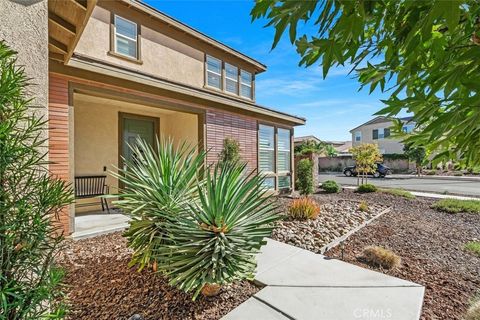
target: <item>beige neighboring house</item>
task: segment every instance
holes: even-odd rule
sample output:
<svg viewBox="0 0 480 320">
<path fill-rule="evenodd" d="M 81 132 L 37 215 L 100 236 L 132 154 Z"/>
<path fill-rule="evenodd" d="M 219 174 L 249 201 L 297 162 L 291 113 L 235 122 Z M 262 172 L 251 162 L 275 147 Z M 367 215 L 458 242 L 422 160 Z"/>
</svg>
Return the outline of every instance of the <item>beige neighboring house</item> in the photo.
<svg viewBox="0 0 480 320">
<path fill-rule="evenodd" d="M 382 154 L 404 154 L 403 148 L 405 146 L 397 139 L 391 137 L 391 127 L 393 126 L 393 122 L 391 118 L 379 116 L 349 131 L 352 135 L 352 145 L 357 146 L 363 143 L 373 143 L 377 144 Z M 412 117 L 405 117 L 403 118 L 399 118 L 403 123 L 403 132 L 410 133 L 415 129 L 416 123 L 412 121 Z"/>
<path fill-rule="evenodd" d="M 44 117 L 49 120 L 45 133 L 49 138 L 49 169 L 52 174 L 74 185 L 77 200 L 75 205 L 65 209 L 59 218 L 66 235 L 76 231 L 76 217 L 85 211 L 98 212 L 107 203 L 85 197 L 110 191 L 117 192 L 118 181 L 107 172 L 124 166 L 122 158 L 131 159 L 135 156 L 127 146 L 140 137 L 154 146 L 155 137 L 170 138 L 177 144 L 185 141 L 204 150 L 209 150 L 207 160 L 209 164 L 217 161 L 225 137 L 234 138 L 239 142 L 241 156 L 248 164 L 250 170 L 256 169 L 266 175 L 265 185 L 275 191 L 288 191 L 293 189 L 293 140 L 294 126 L 305 124 L 305 119 L 256 104 L 255 77 L 268 69 L 264 64 L 200 32 L 140 1 L 132 0 L 21 0 L 0 0 L 0 39 L 18 52 L 18 60 L 36 84 L 30 88 Z M 93 201 L 95 206 L 79 206 Z"/>
</svg>

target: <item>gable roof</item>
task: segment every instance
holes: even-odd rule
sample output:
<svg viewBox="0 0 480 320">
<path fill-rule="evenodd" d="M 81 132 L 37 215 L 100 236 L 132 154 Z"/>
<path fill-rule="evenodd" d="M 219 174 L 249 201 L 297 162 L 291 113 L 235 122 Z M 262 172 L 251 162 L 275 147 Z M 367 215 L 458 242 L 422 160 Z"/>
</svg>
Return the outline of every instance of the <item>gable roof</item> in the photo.
<svg viewBox="0 0 480 320">
<path fill-rule="evenodd" d="M 312 140 L 316 142 L 321 142 L 321 140 L 313 135 L 308 135 L 306 136 L 294 137 L 294 143 L 300 143 L 298 142 L 308 141 Z"/>
<path fill-rule="evenodd" d="M 370 125 L 370 124 L 383 123 L 390 122 L 396 119 L 401 121 L 405 123 L 411 122 L 413 120 L 413 116 L 404 117 L 400 118 L 393 118 L 382 116 L 378 116 L 354 128 L 349 131 L 351 133 L 355 130 L 363 126 Z"/>
<path fill-rule="evenodd" d="M 245 61 L 254 66 L 258 73 L 266 71 L 267 67 L 262 63 L 219 41 L 197 30 L 174 18 L 164 13 L 140 0 L 120 0 L 129 6 L 138 10 L 173 27 L 194 37 L 208 44 Z"/>
</svg>

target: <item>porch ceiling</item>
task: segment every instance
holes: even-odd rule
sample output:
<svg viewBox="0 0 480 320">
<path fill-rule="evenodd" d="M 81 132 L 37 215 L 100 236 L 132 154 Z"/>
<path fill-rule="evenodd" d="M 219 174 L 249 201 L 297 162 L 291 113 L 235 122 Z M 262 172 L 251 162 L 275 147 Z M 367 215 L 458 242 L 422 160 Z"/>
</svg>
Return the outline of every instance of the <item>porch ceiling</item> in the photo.
<svg viewBox="0 0 480 320">
<path fill-rule="evenodd" d="M 72 55 L 76 45 L 98 0 L 49 0 L 48 5 L 49 53 L 49 59 L 59 61 L 65 64 L 68 62 Z"/>
</svg>

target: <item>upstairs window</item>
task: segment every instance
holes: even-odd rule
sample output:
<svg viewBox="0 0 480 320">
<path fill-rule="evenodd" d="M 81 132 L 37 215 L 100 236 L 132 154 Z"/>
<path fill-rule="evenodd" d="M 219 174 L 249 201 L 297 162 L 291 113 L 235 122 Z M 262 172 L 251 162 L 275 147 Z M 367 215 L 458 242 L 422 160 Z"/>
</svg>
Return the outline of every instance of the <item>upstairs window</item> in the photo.
<svg viewBox="0 0 480 320">
<path fill-rule="evenodd" d="M 388 138 L 390 135 L 390 129 L 388 128 L 380 128 L 378 129 L 374 129 L 372 132 L 372 139 L 374 140 Z"/>
<path fill-rule="evenodd" d="M 117 53 L 134 59 L 138 59 L 138 33 L 137 24 L 119 16 L 115 15 L 114 20 L 115 31 L 114 48 L 115 53 Z"/>
<path fill-rule="evenodd" d="M 355 139 L 356 142 L 360 142 L 361 140 L 361 133 L 360 131 L 356 131 L 354 135 Z"/>
<path fill-rule="evenodd" d="M 252 74 L 244 70 L 241 70 L 241 96 L 247 98 L 252 99 L 252 81 L 253 79 Z"/>
<path fill-rule="evenodd" d="M 407 124 L 409 125 L 404 125 L 402 129 L 404 133 L 411 133 L 414 129 L 415 126 L 411 124 Z"/>
<path fill-rule="evenodd" d="M 214 58 L 210 56 L 207 56 L 206 60 L 207 66 L 207 85 L 218 89 L 221 89 L 222 69 L 222 61 L 218 59 Z"/>
<path fill-rule="evenodd" d="M 238 68 L 234 66 L 227 63 L 225 63 L 225 78 L 226 76 L 225 83 L 225 89 L 226 91 L 231 93 L 238 94 Z"/>
</svg>

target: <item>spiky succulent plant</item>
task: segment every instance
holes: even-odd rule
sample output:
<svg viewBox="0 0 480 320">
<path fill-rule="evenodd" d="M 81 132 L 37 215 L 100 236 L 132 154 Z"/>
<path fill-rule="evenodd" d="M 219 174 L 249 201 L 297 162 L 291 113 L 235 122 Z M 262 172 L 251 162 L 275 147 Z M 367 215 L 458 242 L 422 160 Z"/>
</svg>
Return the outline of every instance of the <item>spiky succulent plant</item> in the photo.
<svg viewBox="0 0 480 320">
<path fill-rule="evenodd" d="M 205 284 L 226 284 L 236 280 L 253 278 L 256 266 L 255 255 L 266 242 L 265 238 L 271 234 L 274 223 L 279 217 L 266 189 L 263 185 L 263 178 L 255 173 L 246 174 L 246 164 L 232 163 L 224 163 L 215 165 L 210 174 L 206 175 L 204 183 L 197 184 L 197 191 L 198 201 L 189 202 L 181 214 L 166 222 L 166 228 L 169 238 L 168 245 L 161 248 L 158 254 L 163 257 L 159 268 L 167 275 L 171 284 L 187 292 L 193 291 L 195 299 Z"/>
<path fill-rule="evenodd" d="M 156 145 L 152 146 L 139 138 L 134 145 L 129 146 L 134 156 L 132 160 L 124 160 L 124 168 L 119 168 L 117 173 L 112 173 L 119 181 L 121 186 L 119 199 L 113 203 L 131 217 L 130 226 L 124 235 L 128 238 L 128 246 L 134 250 L 131 265 L 136 265 L 141 269 L 151 264 L 156 265 L 157 257 L 155 253 L 168 239 L 165 230 L 165 221 L 172 219 L 190 203 L 196 201 L 197 193 L 198 177 L 203 169 L 205 153 L 196 151 L 195 147 L 190 147 L 184 143 L 176 148 L 172 140 L 156 141 Z"/>
</svg>

